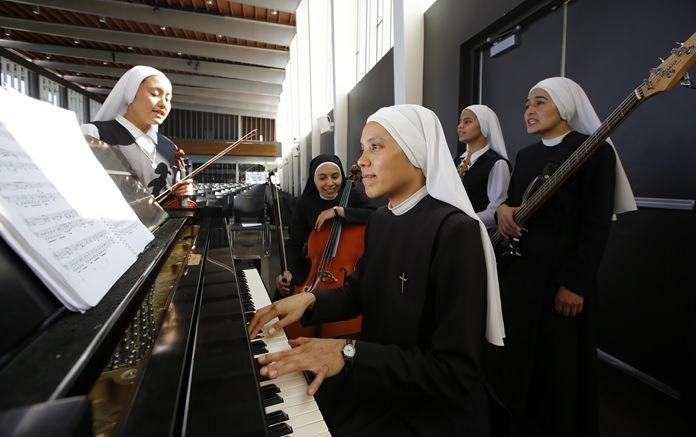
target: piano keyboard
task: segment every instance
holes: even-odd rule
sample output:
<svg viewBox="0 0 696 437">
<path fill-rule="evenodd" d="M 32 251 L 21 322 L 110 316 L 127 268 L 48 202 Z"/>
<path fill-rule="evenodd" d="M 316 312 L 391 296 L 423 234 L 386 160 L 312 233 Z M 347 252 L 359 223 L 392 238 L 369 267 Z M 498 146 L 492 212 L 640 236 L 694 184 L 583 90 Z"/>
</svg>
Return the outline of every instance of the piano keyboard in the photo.
<svg viewBox="0 0 696 437">
<path fill-rule="evenodd" d="M 272 380 L 264 380 L 260 382 L 261 390 L 264 400 L 271 436 L 313 436 L 322 437 L 331 435 L 318 406 L 313 397 L 306 394 L 308 383 L 303 373 L 299 372 L 295 374 L 288 374 Z M 256 269 L 246 269 L 238 272 L 240 292 L 244 294 L 248 293 L 249 302 L 244 302 L 246 310 L 252 315 L 256 308 L 260 308 L 272 304 L 269 295 Z M 290 349 L 287 337 L 282 330 L 271 336 L 268 335 L 268 328 L 278 320 L 274 319 L 265 325 L 261 334 L 251 342 L 255 358 L 266 353 L 282 351 Z"/>
</svg>

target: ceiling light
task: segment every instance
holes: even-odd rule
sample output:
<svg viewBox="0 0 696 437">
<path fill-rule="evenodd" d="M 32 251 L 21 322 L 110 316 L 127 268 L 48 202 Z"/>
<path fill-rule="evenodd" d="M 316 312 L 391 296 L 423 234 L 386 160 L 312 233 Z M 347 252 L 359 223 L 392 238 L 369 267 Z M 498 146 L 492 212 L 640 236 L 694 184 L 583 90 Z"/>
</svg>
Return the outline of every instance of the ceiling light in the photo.
<svg viewBox="0 0 696 437">
<path fill-rule="evenodd" d="M 207 0 L 207 4 L 210 5 L 213 3 L 213 0 Z"/>
<path fill-rule="evenodd" d="M 33 6 L 33 13 L 36 15 L 40 15 L 40 6 Z"/>
<path fill-rule="evenodd" d="M 11 37 L 11 29 L 5 29 L 4 31 L 4 35 L 9 37 L 10 35 Z"/>
<path fill-rule="evenodd" d="M 163 32 L 164 31 L 166 30 L 166 26 L 160 26 L 160 28 Z"/>
<path fill-rule="evenodd" d="M 277 15 L 278 13 L 278 11 L 276 10 L 272 10 L 271 13 L 273 15 Z"/>
<path fill-rule="evenodd" d="M 132 46 L 128 46 L 128 50 L 133 50 L 133 47 Z"/>
<path fill-rule="evenodd" d="M 76 39 L 72 42 L 74 42 L 74 44 L 80 44 L 80 40 L 78 39 Z"/>
<path fill-rule="evenodd" d="M 104 23 L 106 23 L 106 18 L 107 17 L 103 16 L 99 18 L 99 22 Z"/>
</svg>

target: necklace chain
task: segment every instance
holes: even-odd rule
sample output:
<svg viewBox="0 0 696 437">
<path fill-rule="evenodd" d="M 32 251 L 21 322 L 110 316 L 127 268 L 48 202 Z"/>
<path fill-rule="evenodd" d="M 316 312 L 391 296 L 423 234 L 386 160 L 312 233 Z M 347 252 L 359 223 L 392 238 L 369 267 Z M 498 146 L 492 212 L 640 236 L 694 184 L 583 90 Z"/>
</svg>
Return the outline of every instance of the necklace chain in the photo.
<svg viewBox="0 0 696 437">
<path fill-rule="evenodd" d="M 148 153 L 140 144 L 136 142 L 136 143 L 141 151 L 146 155 L 151 162 L 151 165 L 154 170 L 157 166 L 156 161 L 156 144 L 155 146 L 152 153 Z"/>
</svg>

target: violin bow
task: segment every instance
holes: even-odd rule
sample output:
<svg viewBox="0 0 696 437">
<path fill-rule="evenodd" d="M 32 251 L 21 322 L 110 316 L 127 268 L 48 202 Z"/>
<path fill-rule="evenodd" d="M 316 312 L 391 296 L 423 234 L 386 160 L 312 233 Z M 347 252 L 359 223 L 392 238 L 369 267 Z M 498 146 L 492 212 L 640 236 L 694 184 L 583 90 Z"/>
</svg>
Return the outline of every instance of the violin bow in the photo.
<svg viewBox="0 0 696 437">
<path fill-rule="evenodd" d="M 241 138 L 223 150 L 215 156 L 182 179 L 174 184 L 168 189 L 158 195 L 155 199 L 158 203 L 164 199 L 174 190 L 186 180 L 191 179 L 200 173 L 217 160 L 236 147 L 244 141 L 257 133 L 257 129 L 253 129 Z"/>
</svg>

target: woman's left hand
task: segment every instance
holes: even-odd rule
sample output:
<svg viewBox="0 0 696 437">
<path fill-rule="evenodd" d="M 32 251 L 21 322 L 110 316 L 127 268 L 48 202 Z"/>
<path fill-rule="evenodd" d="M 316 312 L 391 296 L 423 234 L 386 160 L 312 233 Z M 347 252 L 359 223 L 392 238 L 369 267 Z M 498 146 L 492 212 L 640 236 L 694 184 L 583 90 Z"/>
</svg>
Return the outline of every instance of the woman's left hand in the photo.
<svg viewBox="0 0 696 437">
<path fill-rule="evenodd" d="M 178 198 L 189 197 L 193 195 L 193 187 L 191 179 L 187 179 L 183 181 L 175 188 L 174 193 Z"/>
<path fill-rule="evenodd" d="M 325 339 L 300 337 L 300 338 L 288 340 L 293 349 L 281 352 L 271 353 L 258 357 L 258 362 L 263 365 L 260 370 L 260 374 L 270 379 L 274 379 L 287 374 L 305 371 L 310 371 L 316 376 L 307 389 L 307 394 L 312 397 L 317 391 L 324 380 L 341 372 L 344 366 L 342 350 L 345 343 L 345 339 Z"/>
<path fill-rule="evenodd" d="M 555 311 L 566 316 L 575 316 L 583 312 L 584 297 L 563 286 L 560 286 L 555 298 L 554 303 Z"/>
<path fill-rule="evenodd" d="M 328 220 L 334 219 L 340 216 L 339 212 L 343 207 L 333 208 L 324 210 L 319 214 L 315 223 L 315 230 L 321 230 L 322 225 Z"/>
</svg>

